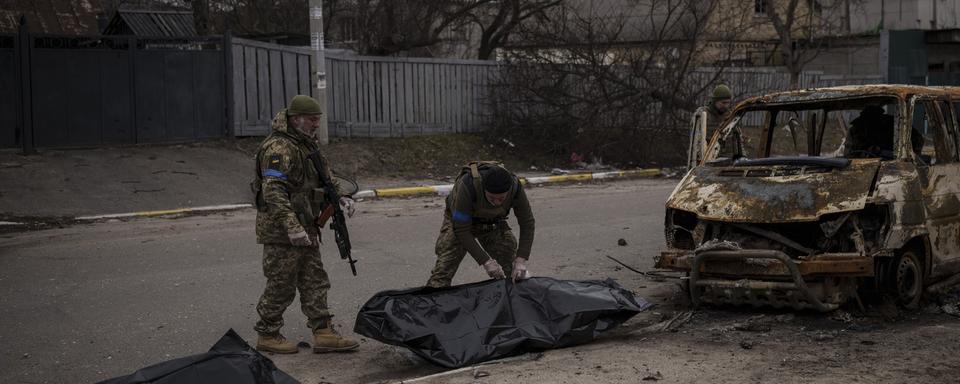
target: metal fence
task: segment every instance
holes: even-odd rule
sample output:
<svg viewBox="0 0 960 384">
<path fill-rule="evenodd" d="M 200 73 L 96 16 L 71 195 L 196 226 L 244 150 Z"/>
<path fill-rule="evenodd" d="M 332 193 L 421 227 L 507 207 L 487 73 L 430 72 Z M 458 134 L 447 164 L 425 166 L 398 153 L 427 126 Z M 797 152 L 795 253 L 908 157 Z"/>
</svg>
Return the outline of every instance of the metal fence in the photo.
<svg viewBox="0 0 960 384">
<path fill-rule="evenodd" d="M 477 132 L 486 126 L 483 97 L 489 78 L 497 69 L 497 64 L 487 61 L 465 60 L 339 56 L 329 53 L 326 57 L 328 122 L 330 137 L 397 137 L 456 132 Z M 232 40 L 233 76 L 234 133 L 240 137 L 269 134 L 271 118 L 296 94 L 317 94 L 310 81 L 311 52 L 303 48 L 283 46 L 236 38 Z"/>
<path fill-rule="evenodd" d="M 487 61 L 463 60 L 366 57 L 327 57 L 329 124 L 331 136 L 348 137 L 395 137 L 441 133 L 481 131 L 486 125 L 483 100 L 485 89 L 491 76 L 497 69 L 497 64 Z"/>
<path fill-rule="evenodd" d="M 4 90 L 0 94 L 0 148 L 18 147 L 22 133 L 20 129 L 20 96 L 17 71 L 18 71 L 17 39 L 17 35 L 0 35 L 0 90 Z"/>
<path fill-rule="evenodd" d="M 19 35 L 0 37 L 0 88 L 5 90 L 0 96 L 0 147 L 21 147 L 28 152 L 37 146 L 46 148 L 185 141 L 227 136 L 228 117 L 225 90 L 231 87 L 225 75 L 224 37 L 158 38 L 123 36 L 67 36 L 31 34 L 22 26 Z"/>
</svg>

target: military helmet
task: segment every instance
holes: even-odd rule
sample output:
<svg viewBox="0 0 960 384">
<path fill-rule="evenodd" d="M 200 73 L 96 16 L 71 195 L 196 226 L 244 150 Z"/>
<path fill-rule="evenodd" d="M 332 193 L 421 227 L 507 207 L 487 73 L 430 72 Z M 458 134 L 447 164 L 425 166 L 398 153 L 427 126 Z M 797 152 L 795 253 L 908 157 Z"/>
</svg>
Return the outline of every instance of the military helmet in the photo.
<svg viewBox="0 0 960 384">
<path fill-rule="evenodd" d="M 720 84 L 715 87 L 712 96 L 712 100 L 715 101 L 731 99 L 733 98 L 732 92 L 728 86 L 724 84 Z"/>
</svg>

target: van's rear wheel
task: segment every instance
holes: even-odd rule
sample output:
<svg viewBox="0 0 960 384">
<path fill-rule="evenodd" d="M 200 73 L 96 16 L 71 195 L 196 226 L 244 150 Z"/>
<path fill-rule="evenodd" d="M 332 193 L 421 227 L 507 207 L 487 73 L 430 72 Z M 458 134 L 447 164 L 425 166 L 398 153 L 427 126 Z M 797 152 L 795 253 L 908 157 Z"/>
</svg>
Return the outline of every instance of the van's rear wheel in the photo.
<svg viewBox="0 0 960 384">
<path fill-rule="evenodd" d="M 896 296 L 897 302 L 904 307 L 910 309 L 914 309 L 918 308 L 922 294 L 923 282 L 923 272 L 922 265 L 919 258 L 913 250 L 905 250 L 896 258 L 891 272 L 892 276 L 889 280 L 891 284 L 892 291 Z"/>
</svg>

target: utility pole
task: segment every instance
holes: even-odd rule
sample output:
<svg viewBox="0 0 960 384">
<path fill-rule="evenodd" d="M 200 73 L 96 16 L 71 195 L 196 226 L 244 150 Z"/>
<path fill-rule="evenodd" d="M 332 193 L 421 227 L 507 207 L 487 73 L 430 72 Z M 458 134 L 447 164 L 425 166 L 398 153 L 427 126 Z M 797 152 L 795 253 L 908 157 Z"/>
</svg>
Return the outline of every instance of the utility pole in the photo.
<svg viewBox="0 0 960 384">
<path fill-rule="evenodd" d="M 311 78 L 315 88 L 314 95 L 320 104 L 322 112 L 320 128 L 317 131 L 316 135 L 321 144 L 325 145 L 329 143 L 328 124 L 327 94 L 324 45 L 322 0 L 309 0 L 309 18 L 311 49 L 313 53 L 312 67 L 311 70 L 312 74 Z"/>
</svg>

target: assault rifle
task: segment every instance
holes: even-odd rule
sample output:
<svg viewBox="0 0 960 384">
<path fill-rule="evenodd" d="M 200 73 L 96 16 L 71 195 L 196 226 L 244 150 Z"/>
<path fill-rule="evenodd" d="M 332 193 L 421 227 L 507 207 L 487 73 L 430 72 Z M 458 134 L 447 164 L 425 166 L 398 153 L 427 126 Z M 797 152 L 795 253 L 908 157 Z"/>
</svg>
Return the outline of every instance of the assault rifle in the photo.
<svg viewBox="0 0 960 384">
<path fill-rule="evenodd" d="M 344 214 L 339 202 L 341 197 L 334 184 L 325 171 L 327 168 L 324 160 L 318 150 L 309 154 L 308 158 L 312 163 L 323 185 L 325 200 L 327 203 L 322 213 L 317 219 L 318 227 L 322 228 L 328 219 L 332 218 L 330 225 L 330 229 L 334 231 L 335 239 L 340 255 L 341 259 L 349 260 L 349 264 L 353 275 L 357 276 L 356 261 L 352 258 L 351 251 L 352 248 Z"/>
</svg>

